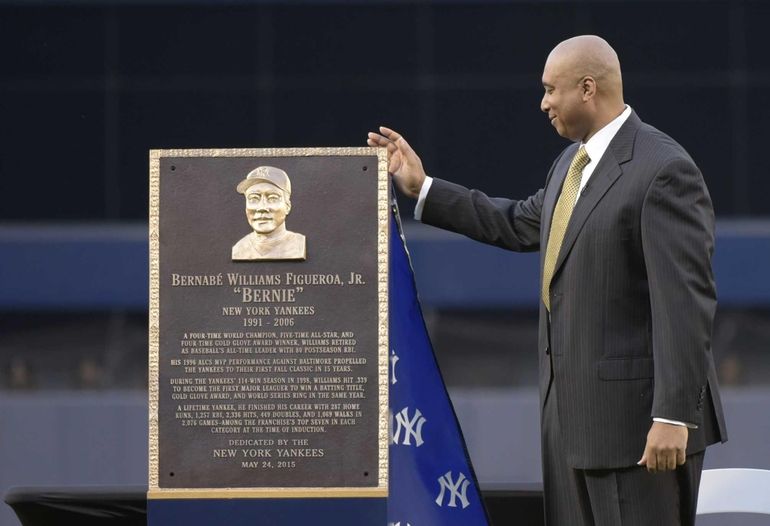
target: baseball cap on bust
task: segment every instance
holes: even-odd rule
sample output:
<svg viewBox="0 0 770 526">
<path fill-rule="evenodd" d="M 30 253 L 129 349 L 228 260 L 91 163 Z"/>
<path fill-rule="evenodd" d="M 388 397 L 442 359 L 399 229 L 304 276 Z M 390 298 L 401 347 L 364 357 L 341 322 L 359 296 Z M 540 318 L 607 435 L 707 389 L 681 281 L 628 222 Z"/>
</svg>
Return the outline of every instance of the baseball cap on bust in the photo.
<svg viewBox="0 0 770 526">
<path fill-rule="evenodd" d="M 291 186 L 290 181 L 286 172 L 278 168 L 270 166 L 261 166 L 256 168 L 247 174 L 246 178 L 239 183 L 236 188 L 239 193 L 244 194 L 248 188 L 260 182 L 266 182 L 270 183 L 284 191 L 287 195 L 291 195 Z"/>
</svg>

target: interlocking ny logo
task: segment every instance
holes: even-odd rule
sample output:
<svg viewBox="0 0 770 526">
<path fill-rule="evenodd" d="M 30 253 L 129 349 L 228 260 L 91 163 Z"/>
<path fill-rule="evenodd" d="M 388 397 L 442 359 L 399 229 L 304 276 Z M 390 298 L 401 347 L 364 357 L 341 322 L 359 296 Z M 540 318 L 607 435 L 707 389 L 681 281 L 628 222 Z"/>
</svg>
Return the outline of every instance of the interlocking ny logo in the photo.
<svg viewBox="0 0 770 526">
<path fill-rule="evenodd" d="M 393 437 L 393 443 L 410 446 L 413 437 L 417 447 L 421 446 L 424 442 L 422 436 L 422 428 L 427 419 L 423 417 L 419 409 L 415 409 L 414 415 L 410 420 L 407 406 L 395 415 L 397 427 Z M 403 441 L 399 442 L 403 430 L 404 432 Z"/>
<path fill-rule="evenodd" d="M 400 358 L 395 354 L 395 350 L 392 350 L 392 353 L 390 357 L 391 371 L 391 384 L 393 385 L 397 383 L 396 372 L 396 365 Z"/>
<path fill-rule="evenodd" d="M 401 526 L 401 521 L 393 523 L 388 523 L 388 526 Z M 407 521 L 406 526 L 411 526 Z"/>
<path fill-rule="evenodd" d="M 441 486 L 439 494 L 435 501 L 438 506 L 442 506 L 446 490 L 450 492 L 448 507 L 456 507 L 456 499 L 459 498 L 462 504 L 463 510 L 470 505 L 466 495 L 467 489 L 470 483 L 463 473 L 459 473 L 456 483 L 452 478 L 452 472 L 449 471 L 437 480 Z"/>
</svg>

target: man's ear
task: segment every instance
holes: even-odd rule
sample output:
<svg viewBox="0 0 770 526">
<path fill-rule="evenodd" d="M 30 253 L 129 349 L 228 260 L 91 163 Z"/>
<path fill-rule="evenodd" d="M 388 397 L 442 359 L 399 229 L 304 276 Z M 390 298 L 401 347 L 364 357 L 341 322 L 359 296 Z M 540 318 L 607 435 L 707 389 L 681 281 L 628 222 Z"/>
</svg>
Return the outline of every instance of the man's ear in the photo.
<svg viewBox="0 0 770 526">
<path fill-rule="evenodd" d="M 286 204 L 287 208 L 287 215 L 290 213 L 291 209 L 291 203 L 289 199 L 285 199 Z"/>
<path fill-rule="evenodd" d="M 580 80 L 580 86 L 582 93 L 582 98 L 585 103 L 596 95 L 596 82 L 594 78 L 590 76 L 587 76 Z"/>
</svg>

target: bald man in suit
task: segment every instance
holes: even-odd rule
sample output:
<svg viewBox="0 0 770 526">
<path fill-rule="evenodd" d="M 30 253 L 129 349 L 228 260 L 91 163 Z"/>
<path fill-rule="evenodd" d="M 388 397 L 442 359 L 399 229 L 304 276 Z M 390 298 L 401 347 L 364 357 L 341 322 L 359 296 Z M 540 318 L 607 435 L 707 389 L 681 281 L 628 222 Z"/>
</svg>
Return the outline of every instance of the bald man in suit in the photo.
<svg viewBox="0 0 770 526">
<path fill-rule="evenodd" d="M 420 158 L 398 132 L 384 127 L 368 134 L 369 145 L 387 147 L 394 184 L 406 195 L 418 199 L 415 216 L 423 222 L 514 251 L 541 251 L 541 287 L 539 347 L 543 471 L 547 525 L 552 526 L 599 525 L 612 526 L 694 524 L 698 488 L 706 445 L 727 440 L 710 342 L 716 299 L 711 263 L 714 241 L 714 211 L 703 177 L 689 154 L 670 137 L 642 121 L 624 101 L 620 63 L 614 49 L 600 37 L 584 35 L 561 42 L 549 53 L 542 76 L 544 91 L 541 108 L 558 134 L 572 141 L 553 162 L 542 189 L 523 201 L 492 197 L 425 174 Z"/>
</svg>

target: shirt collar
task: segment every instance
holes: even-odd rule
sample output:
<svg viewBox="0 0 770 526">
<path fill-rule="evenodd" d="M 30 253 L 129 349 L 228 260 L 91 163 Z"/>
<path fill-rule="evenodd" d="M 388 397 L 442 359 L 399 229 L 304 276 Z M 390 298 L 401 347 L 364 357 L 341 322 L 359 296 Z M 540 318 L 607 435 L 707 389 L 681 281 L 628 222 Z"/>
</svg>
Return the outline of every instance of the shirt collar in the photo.
<svg viewBox="0 0 770 526">
<path fill-rule="evenodd" d="M 618 116 L 593 135 L 587 142 L 583 144 L 591 161 L 595 163 L 599 161 L 604 154 L 610 143 L 620 128 L 625 122 L 631 114 L 632 110 L 630 106 L 626 106 L 625 110 Z"/>
</svg>

